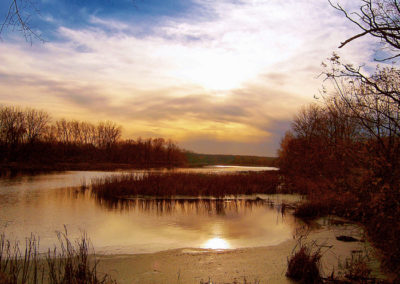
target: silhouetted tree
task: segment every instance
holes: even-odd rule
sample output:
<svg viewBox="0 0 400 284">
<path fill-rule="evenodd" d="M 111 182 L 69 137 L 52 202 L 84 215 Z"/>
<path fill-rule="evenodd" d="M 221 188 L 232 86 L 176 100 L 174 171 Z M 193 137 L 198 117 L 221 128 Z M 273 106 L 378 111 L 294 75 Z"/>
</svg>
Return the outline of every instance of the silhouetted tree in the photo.
<svg viewBox="0 0 400 284">
<path fill-rule="evenodd" d="M 109 149 L 110 148 L 116 143 L 121 136 L 121 126 L 119 126 L 113 122 L 109 121 L 105 121 L 107 122 L 100 122 L 97 126 L 97 143 L 98 147 L 103 148 Z"/>
<path fill-rule="evenodd" d="M 28 143 L 33 143 L 36 141 L 41 139 L 45 133 L 46 129 L 47 128 L 51 118 L 50 118 L 49 114 L 44 111 L 29 108 L 25 110 L 26 137 L 27 135 L 26 139 Z"/>
<path fill-rule="evenodd" d="M 399 140 L 400 136 L 400 70 L 394 66 L 390 68 L 379 68 L 371 75 L 361 69 L 350 64 L 341 63 L 339 56 L 334 54 L 329 60 L 329 65 L 325 65 L 326 69 L 325 74 L 327 79 L 333 83 L 337 98 L 349 109 L 352 117 L 356 119 L 362 130 L 370 150 L 368 163 L 368 167 L 373 169 L 374 175 L 380 180 L 380 184 L 388 184 L 397 188 L 400 156 Z M 329 3 L 343 13 L 345 17 L 360 28 L 361 32 L 342 42 L 341 47 L 358 38 L 368 35 L 378 38 L 395 55 L 384 58 L 383 60 L 393 59 L 400 56 L 400 6 L 397 0 L 362 0 L 360 5 L 359 12 L 346 11 L 341 5 Z"/>
<path fill-rule="evenodd" d="M 281 169 L 289 178 L 290 182 L 294 182 L 298 176 L 306 179 L 323 182 L 326 187 L 341 189 L 345 189 L 349 187 L 352 171 L 357 166 L 355 157 L 357 152 L 356 146 L 359 142 L 359 135 L 357 125 L 352 117 L 348 116 L 346 109 L 339 109 L 344 104 L 336 104 L 332 101 L 323 105 L 312 104 L 301 109 L 294 119 L 290 131 L 286 133 L 281 142 L 281 147 L 279 151 L 279 165 Z M 290 177 L 294 177 L 294 180 L 290 180 Z M 305 188 L 300 191 L 306 191 Z"/>
<path fill-rule="evenodd" d="M 370 152 L 365 156 L 370 159 L 364 159 L 370 169 L 373 169 L 374 175 L 384 183 L 395 184 L 398 176 L 400 164 L 400 71 L 395 68 L 389 68 L 379 69 L 373 74 L 367 77 L 362 74 L 359 70 L 355 70 L 340 63 L 336 57 L 331 62 L 333 71 L 326 76 L 334 83 L 335 90 L 336 101 L 340 101 L 342 105 L 348 109 L 347 115 L 357 122 L 363 134 L 365 143 L 369 145 Z"/>
<path fill-rule="evenodd" d="M 11 106 L 0 106 L 0 162 L 17 161 L 17 162 L 56 163 L 66 162 L 70 163 L 79 162 L 113 162 L 130 164 L 142 167 L 171 166 L 181 165 L 185 163 L 186 157 L 181 149 L 170 140 L 166 141 L 162 138 L 134 139 L 121 140 L 122 127 L 111 121 L 100 122 L 96 124 L 74 120 L 61 119 L 51 124 L 49 113 L 29 108 L 23 109 Z"/>
<path fill-rule="evenodd" d="M 5 147 L 6 153 L 6 157 L 11 160 L 15 160 L 18 150 L 19 145 L 23 140 L 26 130 L 25 119 L 23 111 L 19 108 L 15 107 L 3 107 L 0 109 L 1 131 L 1 137 Z"/>
</svg>

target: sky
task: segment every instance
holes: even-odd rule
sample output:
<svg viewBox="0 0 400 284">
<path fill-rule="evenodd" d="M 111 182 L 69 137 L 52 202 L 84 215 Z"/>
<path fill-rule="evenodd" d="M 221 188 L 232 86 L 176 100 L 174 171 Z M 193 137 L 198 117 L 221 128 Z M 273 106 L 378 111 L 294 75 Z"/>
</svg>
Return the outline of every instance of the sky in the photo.
<svg viewBox="0 0 400 284">
<path fill-rule="evenodd" d="M 217 0 L 32 0 L 32 5 L 22 6 L 24 15 L 29 16 L 31 28 L 46 41 L 26 41 L 18 30 L 8 29 L 1 34 L 0 49 L 0 104 L 42 109 L 50 113 L 54 121 L 61 118 L 83 120 L 95 123 L 99 121 L 110 120 L 122 125 L 124 138 L 138 138 L 161 137 L 174 140 L 183 148 L 200 153 L 239 154 L 243 155 L 276 156 L 280 141 L 290 125 L 295 113 L 304 105 L 316 101 L 324 84 L 321 64 L 336 51 L 344 61 L 355 64 L 371 66 L 378 51 L 377 44 L 373 39 L 365 37 L 351 43 L 339 50 L 340 43 L 358 32 L 357 28 L 330 6 L 327 0 Z M 4 19 L 11 0 L 2 0 L 0 4 L 0 20 Z M 348 0 L 339 2 L 347 9 L 355 10 L 361 1 Z"/>
</svg>

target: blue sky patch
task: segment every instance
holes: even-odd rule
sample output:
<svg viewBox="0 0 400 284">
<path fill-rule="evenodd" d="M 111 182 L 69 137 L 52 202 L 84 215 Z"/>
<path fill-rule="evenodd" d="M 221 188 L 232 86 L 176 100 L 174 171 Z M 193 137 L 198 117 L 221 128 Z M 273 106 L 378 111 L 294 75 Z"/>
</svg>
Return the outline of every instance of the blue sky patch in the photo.
<svg viewBox="0 0 400 284">
<path fill-rule="evenodd" d="M 25 5 L 25 0 L 18 1 L 20 10 L 24 18 L 29 20 L 30 27 L 39 34 L 42 34 L 45 40 L 53 41 L 58 39 L 57 30 L 59 26 L 75 29 L 81 29 L 93 27 L 99 28 L 107 32 L 113 32 L 112 27 L 108 27 L 100 24 L 93 20 L 93 18 L 124 23 L 132 26 L 131 32 L 137 31 L 139 36 L 144 36 L 153 33 L 157 26 L 163 23 L 163 21 L 171 18 L 178 19 L 203 20 L 212 14 L 199 4 L 188 0 L 83 0 L 43 0 L 35 2 L 31 5 Z M 7 13 L 12 0 L 7 0 L 0 3 L 0 15 L 3 20 Z M 9 28 L 3 35 L 3 37 L 12 34 L 16 31 Z"/>
</svg>

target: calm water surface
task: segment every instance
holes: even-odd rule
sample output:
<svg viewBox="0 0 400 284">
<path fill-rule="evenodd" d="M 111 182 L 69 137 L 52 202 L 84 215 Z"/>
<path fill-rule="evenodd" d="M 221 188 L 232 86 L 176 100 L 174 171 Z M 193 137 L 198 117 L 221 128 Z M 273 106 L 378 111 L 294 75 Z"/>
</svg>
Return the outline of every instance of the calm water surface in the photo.
<svg viewBox="0 0 400 284">
<path fill-rule="evenodd" d="M 83 231 L 87 233 L 91 240 L 97 253 L 146 253 L 178 248 L 201 248 L 228 249 L 272 245 L 278 244 L 292 237 L 296 224 L 294 218 L 289 214 L 282 215 L 279 204 L 283 201 L 299 197 L 280 195 L 271 196 L 259 195 L 262 199 L 269 199 L 279 206 L 274 206 L 269 202 L 257 200 L 252 201 L 247 199 L 218 201 L 214 200 L 197 200 L 189 199 L 169 200 L 141 199 L 116 203 L 100 202 L 91 197 L 89 192 L 81 192 L 78 187 L 84 182 L 89 185 L 91 178 L 118 173 L 112 172 L 77 171 L 30 176 L 26 175 L 0 178 L 0 232 L 4 231 L 9 239 L 17 239 L 22 241 L 32 233 L 40 237 L 40 246 L 44 251 L 56 243 L 56 231 L 61 231 L 66 224 L 71 238 L 79 237 Z M 209 167 L 198 169 L 178 169 L 182 171 L 211 172 L 215 173 L 254 170 L 263 170 L 267 168 L 235 167 Z M 139 174 L 144 171 L 135 171 Z"/>
</svg>

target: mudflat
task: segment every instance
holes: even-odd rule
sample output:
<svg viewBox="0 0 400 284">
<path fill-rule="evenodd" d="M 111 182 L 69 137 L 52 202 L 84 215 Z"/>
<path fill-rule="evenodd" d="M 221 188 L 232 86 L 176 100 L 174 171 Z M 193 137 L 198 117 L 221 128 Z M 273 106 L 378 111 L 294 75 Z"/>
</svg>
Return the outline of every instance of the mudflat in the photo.
<svg viewBox="0 0 400 284">
<path fill-rule="evenodd" d="M 98 270 L 109 274 L 119 283 L 198 283 L 212 281 L 212 283 L 246 283 L 271 283 L 294 283 L 285 276 L 288 258 L 298 243 L 298 239 L 294 238 L 275 246 L 224 250 L 215 250 L 192 248 L 187 248 L 144 254 L 102 255 L 98 256 L 99 263 Z M 336 276 L 342 272 L 346 259 L 350 259 L 355 252 L 368 253 L 370 258 L 370 265 L 375 275 L 379 275 L 379 264 L 367 241 L 345 242 L 335 239 L 339 236 L 350 236 L 362 241 L 363 236 L 362 231 L 358 226 L 351 224 L 335 226 L 320 225 L 320 228 L 310 231 L 303 238 L 303 242 L 308 243 L 314 242 L 321 247 L 323 254 L 321 262 L 323 276 L 330 276 L 333 270 Z"/>
</svg>

